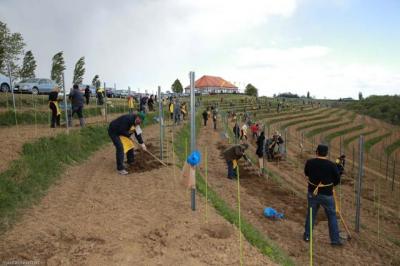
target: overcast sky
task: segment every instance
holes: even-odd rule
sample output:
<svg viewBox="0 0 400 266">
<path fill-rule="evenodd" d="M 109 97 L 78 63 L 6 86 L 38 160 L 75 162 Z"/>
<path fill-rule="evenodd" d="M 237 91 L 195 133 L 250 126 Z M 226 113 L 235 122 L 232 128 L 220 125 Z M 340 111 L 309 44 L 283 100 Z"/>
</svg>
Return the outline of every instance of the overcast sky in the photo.
<svg viewBox="0 0 400 266">
<path fill-rule="evenodd" d="M 194 70 L 197 78 L 203 75 L 216 75 L 236 84 L 241 88 L 248 83 L 255 85 L 261 95 L 272 95 L 276 93 L 290 91 L 304 96 L 309 90 L 312 95 L 321 98 L 357 97 L 359 91 L 363 92 L 364 96 L 372 94 L 400 94 L 400 0 L 394 0 L 219 0 L 62 0 L 0 0 L 0 20 L 8 24 L 11 32 L 21 32 L 27 45 L 26 50 L 32 50 L 38 64 L 37 77 L 50 77 L 51 57 L 59 51 L 64 51 L 67 68 L 66 73 L 67 82 L 71 83 L 74 64 L 83 55 L 86 60 L 85 83 L 90 83 L 95 74 L 110 85 L 125 89 L 129 86 L 134 90 L 153 92 L 159 84 L 165 90 L 169 90 L 172 83 L 178 77 L 185 87 L 189 83 L 188 72 Z"/>
</svg>

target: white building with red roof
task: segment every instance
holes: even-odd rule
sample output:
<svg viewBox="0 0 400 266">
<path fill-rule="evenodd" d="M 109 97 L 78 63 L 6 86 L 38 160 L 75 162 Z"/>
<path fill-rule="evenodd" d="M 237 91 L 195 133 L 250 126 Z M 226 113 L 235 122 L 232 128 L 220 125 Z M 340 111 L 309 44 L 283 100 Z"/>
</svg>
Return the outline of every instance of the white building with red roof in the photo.
<svg viewBox="0 0 400 266">
<path fill-rule="evenodd" d="M 214 93 L 238 93 L 238 87 L 220 77 L 204 75 L 204 76 L 195 81 L 195 92 Z M 185 93 L 190 93 L 190 86 L 185 87 Z"/>
</svg>

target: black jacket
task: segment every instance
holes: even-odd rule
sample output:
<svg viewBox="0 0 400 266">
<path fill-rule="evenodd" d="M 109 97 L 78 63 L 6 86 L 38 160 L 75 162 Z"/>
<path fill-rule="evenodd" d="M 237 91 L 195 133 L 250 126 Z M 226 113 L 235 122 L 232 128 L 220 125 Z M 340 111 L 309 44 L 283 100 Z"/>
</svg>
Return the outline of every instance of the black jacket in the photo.
<svg viewBox="0 0 400 266">
<path fill-rule="evenodd" d="M 335 186 L 340 183 L 340 178 L 339 171 L 336 165 L 332 162 L 326 159 L 316 158 L 307 161 L 305 166 L 304 173 L 309 179 L 308 190 L 311 194 L 319 183 L 324 185 L 333 184 L 329 186 L 319 188 L 319 194 L 332 195 L 333 186 Z"/>
<path fill-rule="evenodd" d="M 133 134 L 130 131 L 133 125 L 134 126 L 135 125 L 135 121 L 138 115 L 134 114 L 127 114 L 129 115 L 124 115 L 114 120 L 110 123 L 108 131 L 110 135 L 112 135 L 129 137 Z M 137 140 L 138 140 L 139 144 L 143 144 L 143 140 L 141 134 L 137 134 L 136 131 L 134 133 Z"/>
<path fill-rule="evenodd" d="M 84 103 L 84 99 L 82 94 L 79 89 L 73 89 L 70 94 L 69 97 L 69 98 L 71 101 L 72 107 L 83 107 Z"/>
<path fill-rule="evenodd" d="M 263 147 L 264 147 L 265 138 L 264 134 L 262 134 L 258 137 L 257 142 L 257 147 L 256 154 L 261 157 L 262 155 L 263 157 L 264 151 Z"/>
</svg>

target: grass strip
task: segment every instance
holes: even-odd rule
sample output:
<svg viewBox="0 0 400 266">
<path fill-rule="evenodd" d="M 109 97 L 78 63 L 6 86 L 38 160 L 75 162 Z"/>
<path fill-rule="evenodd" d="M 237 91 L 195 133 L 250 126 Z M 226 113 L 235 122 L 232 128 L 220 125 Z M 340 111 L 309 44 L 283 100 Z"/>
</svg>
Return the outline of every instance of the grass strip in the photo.
<svg viewBox="0 0 400 266">
<path fill-rule="evenodd" d="M 271 258 L 273 261 L 282 265 L 294 265 L 294 263 L 289 256 L 259 231 L 243 217 L 241 217 L 241 231 L 248 242 L 259 249 L 261 253 Z M 228 221 L 233 224 L 238 228 L 238 212 L 230 207 L 214 190 L 207 186 L 208 199 L 213 205 L 217 212 Z M 188 123 L 178 133 L 174 143 L 176 152 L 180 160 L 184 162 L 185 146 L 185 139 L 190 139 L 190 128 Z M 205 196 L 206 185 L 203 177 L 198 170 L 196 172 L 196 185 L 198 192 Z M 197 131 L 196 135 L 198 135 L 200 127 L 200 116 L 196 121 L 196 127 Z"/>
<path fill-rule="evenodd" d="M 326 140 L 329 144 L 331 141 L 331 140 L 337 137 L 342 136 L 354 131 L 358 131 L 365 128 L 365 125 L 361 124 L 350 128 L 349 128 L 334 132 L 331 133 L 326 136 L 325 137 L 325 142 Z"/>
<path fill-rule="evenodd" d="M 390 132 L 383 134 L 373 138 L 366 141 L 365 140 L 364 147 L 366 152 L 367 152 L 368 154 L 372 147 L 381 141 L 385 138 L 391 135 L 392 133 L 393 132 Z"/>
<path fill-rule="evenodd" d="M 18 124 L 24 124 L 26 125 L 35 123 L 35 114 L 34 110 L 30 110 L 32 111 L 17 112 L 17 116 Z M 15 126 L 15 118 L 14 111 L 10 110 L 5 112 L 0 113 L 0 126 Z M 36 111 L 36 124 L 45 124 L 49 123 L 49 117 L 50 109 L 49 112 L 44 112 Z M 83 113 L 83 117 L 91 117 L 100 115 L 100 108 L 84 108 Z M 117 105 L 113 107 L 108 107 L 107 112 L 110 113 L 121 113 L 125 111 L 122 105 Z M 61 120 L 65 117 L 64 113 L 61 114 Z"/>
<path fill-rule="evenodd" d="M 310 117 L 309 115 L 304 115 L 298 118 L 303 118 L 304 116 L 304 119 L 290 121 L 287 123 L 281 125 L 281 129 L 284 129 L 291 126 L 298 124 L 300 124 L 312 121 L 324 119 L 329 117 L 336 112 L 336 110 L 332 111 L 330 110 L 330 112 L 326 114 L 325 114 L 329 109 L 326 109 L 323 111 L 319 113 L 324 113 L 323 115 L 314 116 Z"/>
<path fill-rule="evenodd" d="M 397 149 L 400 147 L 400 139 L 392 143 L 385 148 L 385 153 L 389 156 Z"/>
<path fill-rule="evenodd" d="M 307 132 L 305 136 L 308 138 L 312 137 L 326 131 L 339 127 L 347 125 L 353 122 L 351 121 L 345 121 L 347 122 L 338 123 L 325 126 L 316 128 L 308 132 Z M 342 120 L 341 118 L 340 120 Z"/>
<path fill-rule="evenodd" d="M 373 130 L 362 132 L 359 134 L 354 135 L 348 138 L 345 138 L 344 142 L 344 146 L 347 147 L 348 147 L 349 144 L 353 141 L 359 138 L 360 135 L 363 135 L 365 137 L 369 135 L 373 134 L 379 130 L 377 129 L 373 129 Z"/>
<path fill-rule="evenodd" d="M 85 127 L 79 130 L 71 131 L 69 134 L 61 133 L 54 137 L 43 137 L 34 142 L 24 144 L 21 157 L 17 160 L 13 161 L 9 169 L 4 172 L 0 173 L 0 232 L 7 230 L 20 213 L 21 209 L 29 207 L 46 194 L 49 187 L 59 178 L 66 167 L 70 165 L 85 161 L 96 151 L 103 147 L 103 145 L 110 142 L 107 130 L 107 125 L 97 125 Z M 154 122 L 153 114 L 149 114 L 145 121 L 143 127 Z"/>
<path fill-rule="evenodd" d="M 296 128 L 296 131 L 300 131 L 306 129 L 317 126 L 330 123 L 334 123 L 342 121 L 343 117 L 340 117 L 347 113 L 347 111 L 342 111 L 337 113 L 337 118 L 333 118 L 329 120 L 318 120 L 314 122 L 305 124 L 303 126 L 299 127 Z M 313 119 L 309 121 L 314 121 L 314 119 Z M 330 117 L 329 115 L 327 118 Z"/>
<path fill-rule="evenodd" d="M 284 121 L 289 120 L 300 118 L 302 118 L 306 116 L 312 116 L 326 111 L 328 109 L 323 109 L 325 110 L 315 110 L 312 112 L 308 112 L 300 111 L 300 114 L 298 111 L 295 115 L 291 115 L 279 118 L 275 118 L 270 120 L 265 121 L 269 124 L 273 124 Z"/>
</svg>

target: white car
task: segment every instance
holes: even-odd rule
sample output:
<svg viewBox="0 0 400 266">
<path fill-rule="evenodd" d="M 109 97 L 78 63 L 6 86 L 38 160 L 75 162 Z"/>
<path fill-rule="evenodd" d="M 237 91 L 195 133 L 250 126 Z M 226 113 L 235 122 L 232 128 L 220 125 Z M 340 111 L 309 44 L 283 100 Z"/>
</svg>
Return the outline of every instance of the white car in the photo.
<svg viewBox="0 0 400 266">
<path fill-rule="evenodd" d="M 0 91 L 3 92 L 11 92 L 11 90 L 10 81 L 8 77 L 0 73 Z"/>
</svg>

